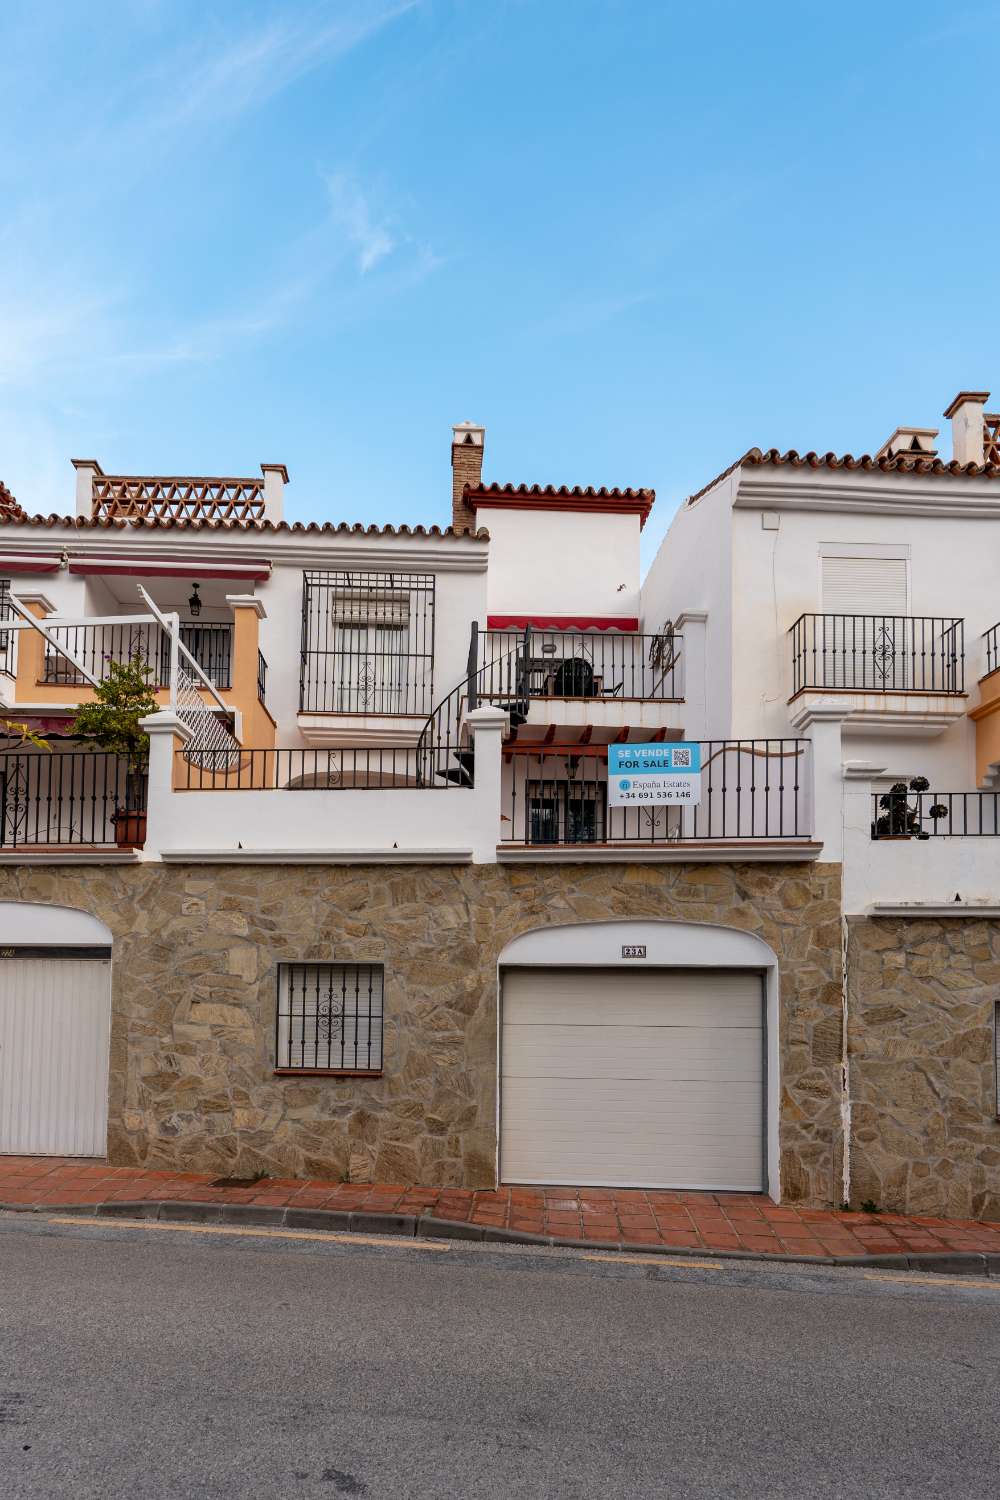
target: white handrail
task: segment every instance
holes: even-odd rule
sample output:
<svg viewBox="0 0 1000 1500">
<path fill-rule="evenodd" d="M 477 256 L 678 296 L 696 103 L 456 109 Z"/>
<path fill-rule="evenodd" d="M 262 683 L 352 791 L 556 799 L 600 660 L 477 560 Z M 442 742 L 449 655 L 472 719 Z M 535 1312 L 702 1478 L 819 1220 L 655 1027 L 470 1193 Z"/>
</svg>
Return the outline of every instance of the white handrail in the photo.
<svg viewBox="0 0 1000 1500">
<path fill-rule="evenodd" d="M 38 618 L 32 614 L 13 592 L 8 591 L 7 597 L 11 605 L 21 615 L 24 622 L 39 633 L 47 643 L 68 660 L 76 671 L 95 689 L 99 686 L 98 680 L 90 672 L 73 654 L 70 650 L 53 637 Z"/>
<path fill-rule="evenodd" d="M 187 669 L 193 669 L 193 675 L 198 678 L 211 695 L 218 707 L 228 714 L 230 709 L 218 692 L 215 686 L 180 639 L 179 632 L 179 617 L 175 612 L 168 616 L 162 613 L 142 585 L 136 585 L 139 594 L 161 626 L 167 633 L 171 642 L 171 708 L 176 712 L 176 690 L 178 657 L 183 656 L 187 665 Z"/>
</svg>

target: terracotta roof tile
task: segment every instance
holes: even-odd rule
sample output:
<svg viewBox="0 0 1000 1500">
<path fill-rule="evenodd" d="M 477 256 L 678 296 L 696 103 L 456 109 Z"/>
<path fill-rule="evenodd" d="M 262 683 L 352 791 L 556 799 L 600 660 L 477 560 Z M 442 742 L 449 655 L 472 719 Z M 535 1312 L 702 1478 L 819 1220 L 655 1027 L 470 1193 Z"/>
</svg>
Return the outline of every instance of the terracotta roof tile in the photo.
<svg viewBox="0 0 1000 1500">
<path fill-rule="evenodd" d="M 14 518 L 24 516 L 25 513 L 5 484 L 0 480 L 0 519 Z"/>
<path fill-rule="evenodd" d="M 765 466 L 874 472 L 895 472 L 919 475 L 995 479 L 1000 478 L 1000 464 L 990 463 L 979 465 L 972 463 L 964 465 L 939 459 L 923 459 L 907 455 L 873 457 L 869 455 L 837 455 L 831 452 L 821 455 L 813 451 L 803 454 L 791 449 L 784 453 L 774 448 L 764 451 L 758 448 L 752 448 L 685 501 L 686 506 L 692 505 L 711 489 L 742 466 L 752 467 Z"/>
<path fill-rule="evenodd" d="M 490 539 L 488 531 L 483 527 L 472 533 L 456 531 L 453 527 L 426 526 L 419 524 L 398 526 L 340 522 L 275 522 L 267 519 L 233 522 L 214 519 L 134 516 L 68 517 L 56 515 L 29 515 L 19 507 L 17 511 L 6 513 L 0 508 L 0 525 L 6 524 L 51 529 L 135 531 L 144 530 L 211 531 L 229 532 L 236 530 L 253 534 L 293 533 L 298 534 L 364 534 L 376 536 L 413 536 L 417 537 Z"/>
<path fill-rule="evenodd" d="M 466 485 L 463 491 L 463 501 L 470 509 L 487 508 L 543 509 L 569 511 L 577 510 L 629 514 L 639 514 L 643 526 L 655 501 L 655 491 L 650 489 L 575 487 L 562 486 L 491 483 L 477 486 Z"/>
</svg>

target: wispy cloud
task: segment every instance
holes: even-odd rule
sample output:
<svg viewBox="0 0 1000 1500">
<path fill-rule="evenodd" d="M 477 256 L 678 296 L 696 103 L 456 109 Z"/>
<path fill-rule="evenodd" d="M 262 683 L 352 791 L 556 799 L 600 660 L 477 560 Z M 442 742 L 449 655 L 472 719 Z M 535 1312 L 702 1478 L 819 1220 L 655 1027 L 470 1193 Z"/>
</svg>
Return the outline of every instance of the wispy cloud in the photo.
<svg viewBox="0 0 1000 1500">
<path fill-rule="evenodd" d="M 357 181 L 345 171 L 339 171 L 324 178 L 333 222 L 344 234 L 356 253 L 358 269 L 365 275 L 397 248 L 397 241 L 390 229 L 387 220 L 374 212 L 368 198 Z"/>
<path fill-rule="evenodd" d="M 275 18 L 243 32 L 206 57 L 206 37 L 191 43 L 185 54 L 171 56 L 160 69 L 164 88 L 158 97 L 171 101 L 151 113 L 148 124 L 156 131 L 239 115 L 278 94 L 314 67 L 329 64 L 361 44 L 386 25 L 421 4 L 423 0 L 392 0 L 388 3 L 364 0 L 339 6 L 336 18 L 329 19 L 329 5 L 315 6 L 299 18 Z"/>
</svg>

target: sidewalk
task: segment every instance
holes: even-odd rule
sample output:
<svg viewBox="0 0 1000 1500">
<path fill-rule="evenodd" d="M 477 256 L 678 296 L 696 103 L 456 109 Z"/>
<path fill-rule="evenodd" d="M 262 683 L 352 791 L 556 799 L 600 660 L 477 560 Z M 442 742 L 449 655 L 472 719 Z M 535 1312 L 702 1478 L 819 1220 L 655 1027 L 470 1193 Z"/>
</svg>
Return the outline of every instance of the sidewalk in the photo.
<svg viewBox="0 0 1000 1500">
<path fill-rule="evenodd" d="M 132 1202 L 175 1202 L 423 1216 L 556 1239 L 691 1251 L 740 1252 L 758 1256 L 839 1257 L 949 1253 L 1000 1254 L 1000 1224 L 892 1214 L 849 1213 L 775 1206 L 767 1197 L 752 1194 L 574 1188 L 503 1188 L 497 1191 L 376 1184 L 341 1184 L 314 1179 L 265 1179 L 249 1187 L 214 1187 L 212 1175 L 110 1167 L 77 1159 L 0 1157 L 0 1206 L 50 1208 Z"/>
</svg>

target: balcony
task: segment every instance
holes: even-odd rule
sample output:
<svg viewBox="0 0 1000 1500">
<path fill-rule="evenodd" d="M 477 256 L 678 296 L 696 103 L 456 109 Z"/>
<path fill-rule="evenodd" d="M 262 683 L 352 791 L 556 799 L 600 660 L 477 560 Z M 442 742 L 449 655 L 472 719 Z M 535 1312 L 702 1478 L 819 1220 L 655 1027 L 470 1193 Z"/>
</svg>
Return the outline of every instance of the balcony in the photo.
<svg viewBox="0 0 1000 1500">
<path fill-rule="evenodd" d="M 724 850 L 753 859 L 790 857 L 789 849 L 810 845 L 812 824 L 810 808 L 810 742 L 798 739 L 703 741 L 699 801 L 695 804 L 637 807 L 609 807 L 607 797 L 607 747 L 549 745 L 540 750 L 507 746 L 502 781 L 501 858 L 537 858 L 541 850 L 550 849 L 583 858 L 664 854 L 681 849 L 691 857 L 718 856 Z"/>
<path fill-rule="evenodd" d="M 85 687 L 89 679 L 73 667 L 66 650 L 95 678 L 102 681 L 107 675 L 107 664 L 111 661 L 125 662 L 139 658 L 147 669 L 150 687 L 155 691 L 167 689 L 170 679 L 170 641 L 157 623 L 118 623 L 108 620 L 104 622 L 46 626 L 52 642 L 45 645 L 39 685 Z M 229 690 L 232 685 L 233 626 L 228 623 L 202 623 L 181 621 L 179 639 L 219 690 Z"/>
<path fill-rule="evenodd" d="M 414 745 L 434 705 L 434 649 L 435 581 L 433 574 L 309 570 L 303 576 L 302 633 L 298 726 L 311 745 L 383 744 Z"/>
<path fill-rule="evenodd" d="M 683 637 L 672 633 L 652 635 L 606 631 L 568 632 L 529 628 L 519 632 L 488 630 L 478 635 L 478 701 L 510 709 L 515 738 L 531 743 L 554 730 L 583 732 L 605 742 L 629 734 L 664 737 L 683 733 Z"/>
<path fill-rule="evenodd" d="M 145 806 L 145 775 L 130 775 L 126 762 L 116 755 L 90 751 L 32 751 L 0 753 L 0 855 L 68 855 L 98 852 L 124 846 L 116 825 L 116 815 L 126 809 L 137 811 Z"/>
<path fill-rule="evenodd" d="M 898 733 L 926 737 L 936 736 L 966 713 L 964 621 L 960 618 L 889 615 L 803 614 L 790 629 L 792 657 L 792 721 L 798 728 L 808 724 L 812 705 L 822 699 L 836 698 L 850 704 L 845 726 L 876 733 Z"/>
</svg>

